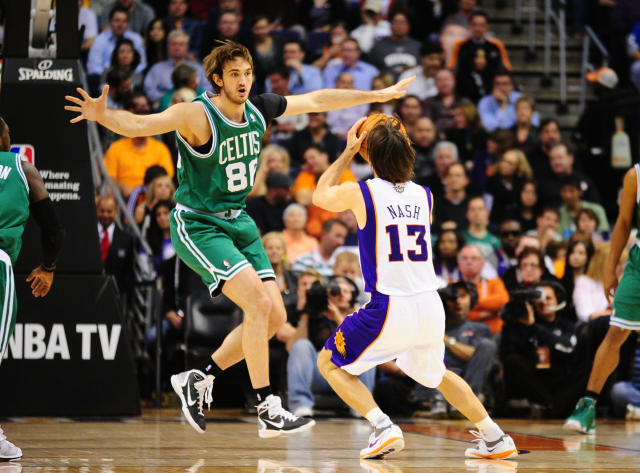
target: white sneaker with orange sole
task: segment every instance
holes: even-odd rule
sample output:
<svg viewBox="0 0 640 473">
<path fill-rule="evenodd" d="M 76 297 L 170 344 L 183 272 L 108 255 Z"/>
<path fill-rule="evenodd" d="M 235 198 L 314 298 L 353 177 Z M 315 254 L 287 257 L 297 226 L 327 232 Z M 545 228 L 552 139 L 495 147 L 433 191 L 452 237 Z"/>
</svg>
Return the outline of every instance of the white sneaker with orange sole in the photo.
<svg viewBox="0 0 640 473">
<path fill-rule="evenodd" d="M 383 429 L 375 429 L 369 438 L 369 443 L 367 447 L 361 450 L 360 455 L 360 459 L 381 459 L 390 454 L 397 453 L 403 449 L 405 444 L 402 432 L 398 426 L 393 424 Z"/>
<path fill-rule="evenodd" d="M 477 443 L 474 447 L 466 449 L 465 456 L 469 458 L 500 459 L 505 459 L 514 457 L 518 455 L 518 451 L 512 438 L 506 434 L 496 441 L 490 442 L 485 439 L 479 431 L 469 431 L 476 437 L 473 441 Z"/>
</svg>

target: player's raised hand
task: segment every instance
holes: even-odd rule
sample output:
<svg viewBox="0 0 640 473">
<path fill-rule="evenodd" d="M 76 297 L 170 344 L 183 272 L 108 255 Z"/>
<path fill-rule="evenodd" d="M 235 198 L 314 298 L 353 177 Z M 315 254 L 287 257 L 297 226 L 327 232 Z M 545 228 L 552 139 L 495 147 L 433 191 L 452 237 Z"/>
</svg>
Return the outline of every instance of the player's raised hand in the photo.
<svg viewBox="0 0 640 473">
<path fill-rule="evenodd" d="M 384 102 L 402 97 L 406 95 L 408 85 L 417 77 L 414 75 L 398 82 L 394 85 L 378 91 L 379 95 L 378 102 Z"/>
<path fill-rule="evenodd" d="M 65 99 L 76 105 L 65 105 L 65 110 L 79 113 L 79 115 L 69 121 L 72 123 L 76 123 L 84 119 L 94 121 L 98 121 L 102 116 L 106 109 L 109 86 L 105 85 L 100 96 L 94 99 L 90 97 L 86 91 L 81 88 L 76 89 L 80 97 L 66 95 Z"/>
<path fill-rule="evenodd" d="M 367 135 L 366 131 L 361 133 L 358 137 L 357 133 L 362 123 L 367 119 L 364 117 L 355 122 L 348 132 L 347 137 L 347 141 L 345 149 L 345 152 L 353 156 L 359 151 L 363 142 Z"/>
</svg>

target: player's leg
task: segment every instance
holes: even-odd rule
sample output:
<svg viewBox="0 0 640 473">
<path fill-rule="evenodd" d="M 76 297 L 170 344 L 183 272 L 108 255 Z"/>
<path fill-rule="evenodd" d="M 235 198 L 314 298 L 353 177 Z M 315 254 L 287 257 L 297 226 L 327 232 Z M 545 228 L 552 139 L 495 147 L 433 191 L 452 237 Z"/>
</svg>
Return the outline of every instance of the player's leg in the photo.
<svg viewBox="0 0 640 473">
<path fill-rule="evenodd" d="M 620 349 L 632 331 L 611 324 L 606 335 L 596 352 L 594 362 L 587 385 L 584 396 L 580 398 L 572 414 L 566 421 L 563 427 L 567 430 L 588 434 L 594 433 L 596 428 L 596 417 L 595 404 L 598 396 L 607 380 L 619 363 Z"/>
<path fill-rule="evenodd" d="M 9 257 L 4 251 L 0 250 L 0 356 L 0 366 L 15 324 L 17 309 L 17 300 L 15 290 L 15 284 L 11 262 Z M 0 428 L 0 461 L 8 461 L 18 459 L 22 457 L 22 453 L 21 449 L 17 447 L 6 439 L 2 428 Z"/>
</svg>

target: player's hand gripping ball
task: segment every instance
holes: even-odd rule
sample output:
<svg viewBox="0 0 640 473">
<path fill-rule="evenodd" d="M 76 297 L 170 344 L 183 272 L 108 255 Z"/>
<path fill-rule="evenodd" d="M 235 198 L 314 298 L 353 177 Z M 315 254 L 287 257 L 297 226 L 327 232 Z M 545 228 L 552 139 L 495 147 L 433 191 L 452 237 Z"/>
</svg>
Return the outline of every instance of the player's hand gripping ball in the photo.
<svg viewBox="0 0 640 473">
<path fill-rule="evenodd" d="M 395 128 L 400 130 L 408 139 L 408 134 L 403 124 L 397 117 L 383 113 L 375 113 L 368 116 L 364 122 L 360 126 L 357 131 L 358 138 L 363 132 L 367 131 L 367 136 L 361 145 L 359 152 L 362 157 L 368 162 L 370 162 L 368 154 L 368 141 L 371 137 L 372 131 L 379 125 L 387 121 L 391 122 Z"/>
</svg>

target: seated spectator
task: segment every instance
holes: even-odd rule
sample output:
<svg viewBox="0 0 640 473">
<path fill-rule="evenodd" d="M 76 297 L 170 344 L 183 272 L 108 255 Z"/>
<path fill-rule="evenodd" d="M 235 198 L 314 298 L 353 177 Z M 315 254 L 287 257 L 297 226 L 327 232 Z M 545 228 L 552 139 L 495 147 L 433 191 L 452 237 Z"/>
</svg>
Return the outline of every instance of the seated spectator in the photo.
<svg viewBox="0 0 640 473">
<path fill-rule="evenodd" d="M 586 274 L 590 261 L 594 254 L 594 248 L 590 241 L 581 238 L 577 238 L 569 241 L 566 253 L 563 270 L 561 276 L 556 270 L 556 275 L 559 277 L 568 297 L 570 304 L 573 300 L 573 295 L 575 284 L 578 278 Z"/>
<path fill-rule="evenodd" d="M 323 88 L 322 73 L 317 67 L 304 63 L 306 51 L 304 43 L 296 40 L 290 40 L 284 42 L 282 53 L 282 57 L 284 64 L 289 70 L 290 74 L 289 79 L 289 89 L 291 94 L 302 94 Z M 266 81 L 266 92 L 271 92 L 269 81 Z"/>
<path fill-rule="evenodd" d="M 549 155 L 550 173 L 539 181 L 539 191 L 541 201 L 548 205 L 562 205 L 561 192 L 562 184 L 568 175 L 573 175 L 577 178 L 585 200 L 596 203 L 601 203 L 600 195 L 597 188 L 590 177 L 574 168 L 574 153 L 571 147 L 562 143 L 558 143 L 550 148 Z"/>
<path fill-rule="evenodd" d="M 420 43 L 414 39 L 409 37 L 410 25 L 406 14 L 401 12 L 395 12 L 390 16 L 391 26 L 391 34 L 378 40 L 368 54 L 373 64 L 379 69 L 392 73 L 395 78 L 398 78 L 404 71 L 417 65 L 420 57 Z"/>
<path fill-rule="evenodd" d="M 121 69 L 110 69 L 106 75 L 105 80 L 107 85 L 109 85 L 109 90 L 107 98 L 107 107 L 114 109 L 123 109 L 125 102 L 132 92 L 132 81 L 129 73 Z"/>
<path fill-rule="evenodd" d="M 521 225 L 523 232 L 527 232 L 535 230 L 536 226 L 536 218 L 539 212 L 539 206 L 536 182 L 532 180 L 525 180 L 523 183 L 518 195 L 518 201 L 508 208 L 508 216 L 517 219 Z"/>
<path fill-rule="evenodd" d="M 331 110 L 327 112 L 327 124 L 331 132 L 341 139 L 346 139 L 347 133 L 356 121 L 366 115 L 369 108 L 367 104 L 360 104 L 345 109 L 335 110 Z M 341 72 L 338 77 L 335 84 L 335 88 L 340 89 L 355 89 L 354 80 L 354 76 L 349 72 Z"/>
<path fill-rule="evenodd" d="M 496 359 L 497 347 L 486 325 L 469 319 L 470 309 L 477 303 L 477 294 L 473 285 L 459 280 L 438 291 L 444 303 L 446 321 L 444 341 L 445 345 L 445 356 L 447 369 L 452 371 L 465 380 L 476 395 L 486 396 L 486 381 Z M 441 395 L 437 395 L 432 402 L 431 413 L 431 418 L 462 418 L 462 415 L 446 403 L 442 404 Z M 439 410 L 445 415 L 436 415 Z"/>
<path fill-rule="evenodd" d="M 365 284 L 362 275 L 359 257 L 358 255 L 348 250 L 342 251 L 339 248 L 336 252 L 337 254 L 333 268 L 334 276 L 345 276 L 354 281 L 359 291 L 358 296 L 356 301 L 357 305 L 362 306 L 370 301 L 370 296 L 364 289 Z"/>
<path fill-rule="evenodd" d="M 562 138 L 558 122 L 553 118 L 548 118 L 540 121 L 539 134 L 539 146 L 526 155 L 534 173 L 535 178 L 539 181 L 545 178 L 551 174 L 550 159 L 550 153 L 552 148 L 561 142 Z"/>
<path fill-rule="evenodd" d="M 486 192 L 493 197 L 490 220 L 493 225 L 497 225 L 505 219 L 518 200 L 519 196 L 524 184 L 527 179 L 532 179 L 533 173 L 523 152 L 517 149 L 513 149 L 506 152 L 501 155 L 496 167 L 496 172 L 487 179 Z"/>
<path fill-rule="evenodd" d="M 448 15 L 444 18 L 443 26 L 448 26 L 446 25 L 453 24 L 458 25 L 464 28 L 467 28 L 469 24 L 469 18 L 475 10 L 477 6 L 477 0 L 458 0 L 458 8 L 456 12 Z"/>
<path fill-rule="evenodd" d="M 431 119 L 425 117 L 421 117 L 416 120 L 411 136 L 412 146 L 415 152 L 414 177 L 414 181 L 422 185 L 435 175 L 436 171 L 434 156 L 437 135 L 435 127 Z"/>
<path fill-rule="evenodd" d="M 343 246 L 339 249 L 353 252 L 354 254 L 359 255 L 359 249 L 357 233 L 358 233 L 358 224 L 354 213 L 350 210 L 346 210 L 339 213 L 338 218 L 341 221 L 346 225 L 348 232 Z"/>
<path fill-rule="evenodd" d="M 280 38 L 272 34 L 273 26 L 268 17 L 264 15 L 255 15 L 252 20 L 252 38 L 248 45 L 253 58 L 255 81 L 256 86 L 261 86 L 264 82 L 268 72 L 278 65 L 282 64 L 282 44 Z"/>
<path fill-rule="evenodd" d="M 134 47 L 140 55 L 140 62 L 135 70 L 140 73 L 146 69 L 146 56 L 142 38 L 139 34 L 129 29 L 129 17 L 128 10 L 120 5 L 116 5 L 108 12 L 109 23 L 109 27 L 99 34 L 95 39 L 89 51 L 87 62 L 87 73 L 91 76 L 100 76 L 103 72 L 110 64 L 113 51 L 115 48 L 117 40 L 124 37 L 132 41 Z"/>
<path fill-rule="evenodd" d="M 523 289 L 535 287 L 543 280 L 558 281 L 549 271 L 547 262 L 539 246 L 539 241 L 533 237 L 527 236 L 522 236 L 516 249 L 515 253 L 518 259 L 518 264 L 503 273 L 501 277 L 507 290 L 511 291 L 515 289 Z"/>
<path fill-rule="evenodd" d="M 199 20 L 191 16 L 189 10 L 189 5 L 187 0 L 169 0 L 168 9 L 169 12 L 165 20 L 169 32 L 177 30 L 185 31 L 189 38 L 188 59 L 196 62 L 201 46 L 202 24 Z"/>
<path fill-rule="evenodd" d="M 478 111 L 483 125 L 486 130 L 490 132 L 499 129 L 510 129 L 517 125 L 517 120 L 515 108 L 516 101 L 522 94 L 514 89 L 512 77 L 507 72 L 497 72 L 494 77 L 493 82 L 493 89 L 490 95 L 485 96 L 478 102 Z M 539 123 L 537 112 L 533 112 L 530 121 L 533 126 L 537 126 Z"/>
<path fill-rule="evenodd" d="M 283 233 L 287 246 L 287 251 L 290 261 L 294 261 L 303 254 L 311 252 L 319 245 L 317 239 L 306 234 L 305 229 L 307 221 L 307 212 L 305 207 L 296 203 L 291 203 L 285 210 L 283 214 L 284 228 Z"/>
<path fill-rule="evenodd" d="M 561 196 L 563 203 L 559 210 L 559 220 L 557 229 L 557 233 L 567 239 L 576 229 L 575 219 L 580 208 L 589 208 L 593 210 L 598 217 L 599 225 L 597 229 L 598 232 L 609 232 L 610 228 L 604 208 L 599 204 L 582 200 L 582 192 L 579 179 L 574 175 L 569 175 L 564 177 L 561 185 Z"/>
<path fill-rule="evenodd" d="M 305 113 L 278 117 L 275 122 L 276 124 L 272 131 L 271 140 L 283 146 L 287 146 L 296 131 L 300 131 L 308 126 L 308 117 Z M 278 65 L 269 70 L 267 74 L 268 81 L 272 92 L 282 96 L 287 96 L 291 95 L 289 88 L 289 70 L 286 66 Z"/>
<path fill-rule="evenodd" d="M 489 220 L 489 212 L 484 197 L 480 196 L 474 196 L 469 199 L 466 214 L 466 218 L 469 224 L 466 230 L 462 231 L 466 243 L 474 245 L 481 250 L 486 261 L 495 268 L 497 263 L 494 258 L 494 254 L 500 247 L 500 240 L 488 230 Z"/>
<path fill-rule="evenodd" d="M 595 251 L 587 267 L 586 273 L 580 275 L 575 279 L 575 283 L 572 295 L 572 299 L 576 314 L 579 323 L 586 323 L 597 318 L 611 314 L 611 304 L 606 296 L 604 288 L 606 268 L 611 250 L 611 243 L 607 242 L 600 245 Z M 628 258 L 628 253 L 625 249 L 621 255 L 620 260 L 616 267 L 616 273 L 618 278 L 622 277 L 622 272 L 625 264 Z"/>
<path fill-rule="evenodd" d="M 500 248 L 497 249 L 495 253 L 495 257 L 497 261 L 497 271 L 499 276 L 501 276 L 509 269 L 517 264 L 516 248 L 522 235 L 522 231 L 520 223 L 514 219 L 507 219 L 502 222 L 499 228 Z"/>
<path fill-rule="evenodd" d="M 128 198 L 134 188 L 143 184 L 146 169 L 153 165 L 159 165 L 165 168 L 169 177 L 173 178 L 174 172 L 173 162 L 168 147 L 160 141 L 151 137 L 137 137 L 133 138 L 122 138 L 114 142 L 107 150 L 104 157 L 105 166 L 109 174 L 124 197 Z M 149 106 L 147 101 L 146 105 L 141 103 L 128 103 L 128 111 L 137 114 L 148 114 Z"/>
<path fill-rule="evenodd" d="M 290 173 L 290 156 L 286 149 L 276 144 L 268 144 L 262 148 L 260 155 L 260 164 L 256 173 L 253 187 L 248 196 L 249 198 L 261 196 L 265 195 L 267 191 L 266 180 L 267 176 L 271 173 L 280 173 L 288 176 Z"/>
<path fill-rule="evenodd" d="M 323 31 L 329 28 L 329 26 L 340 20 L 346 18 L 345 2 L 341 0 L 327 0 L 321 3 L 317 3 L 312 0 L 301 0 L 296 3 L 297 17 L 300 24 L 304 27 L 306 31 Z"/>
<path fill-rule="evenodd" d="M 461 81 L 474 70 L 474 63 L 477 49 L 483 49 L 487 63 L 486 68 L 489 80 L 493 80 L 493 78 L 500 69 L 512 72 L 512 67 L 509 61 L 506 49 L 500 40 L 488 36 L 489 27 L 487 14 L 482 11 L 476 9 L 468 16 L 468 23 L 471 34 L 470 39 L 460 40 L 454 45 L 452 55 L 448 67 L 452 70 L 456 70 L 456 77 Z"/>
<path fill-rule="evenodd" d="M 511 129 L 516 141 L 517 146 L 526 156 L 539 146 L 538 129 L 532 122 L 535 114 L 535 102 L 533 98 L 527 95 L 521 95 L 515 102 L 515 111 L 516 123 Z"/>
<path fill-rule="evenodd" d="M 266 178 L 266 184 L 267 190 L 266 195 L 247 199 L 246 212 L 252 217 L 261 233 L 263 235 L 269 232 L 284 230 L 283 215 L 285 208 L 292 202 L 290 193 L 291 181 L 287 174 L 276 172 L 270 172 Z"/>
<path fill-rule="evenodd" d="M 322 226 L 322 231 L 317 248 L 297 258 L 292 265 L 292 269 L 301 273 L 308 268 L 312 268 L 316 270 L 325 277 L 329 277 L 333 275 L 333 267 L 335 260 L 335 252 L 337 248 L 343 245 L 348 231 L 346 225 L 338 219 L 329 219 Z"/>
<path fill-rule="evenodd" d="M 158 107 L 158 111 L 163 111 L 171 105 L 175 92 L 184 88 L 192 89 L 194 98 L 204 92 L 206 90 L 198 85 L 198 71 L 192 67 L 186 64 L 182 64 L 175 67 L 171 74 L 171 80 L 173 87 L 164 94 L 160 100 Z"/>
<path fill-rule="evenodd" d="M 369 114 L 378 113 L 385 113 L 390 115 L 394 114 L 397 107 L 397 100 L 396 99 L 385 102 L 377 102 L 369 104 Z M 391 74 L 385 73 L 384 74 L 380 74 L 373 78 L 371 88 L 371 90 L 380 90 L 393 85 L 395 82 Z"/>
<path fill-rule="evenodd" d="M 196 70 L 198 75 L 197 86 L 201 87 L 209 91 L 212 90 L 210 83 L 204 76 L 204 72 L 200 63 L 187 59 L 189 40 L 189 36 L 184 32 L 180 30 L 175 30 L 168 34 L 168 53 L 169 59 L 158 62 L 149 69 L 144 81 L 144 88 L 147 95 L 152 103 L 160 101 L 163 95 L 172 88 L 172 72 L 177 66 L 185 64 Z"/>
<path fill-rule="evenodd" d="M 316 281 L 307 293 L 307 303 L 303 310 L 295 333 L 287 343 L 289 354 L 287 369 L 289 400 L 289 407 L 296 416 L 312 416 L 315 403 L 314 394 L 332 394 L 333 391 L 328 383 L 321 375 L 317 367 L 317 358 L 326 341 L 347 316 L 351 315 L 355 309 L 354 303 L 357 296 L 357 289 L 353 281 L 343 276 L 339 276 L 328 282 L 328 289 Z M 370 389 L 374 387 L 376 370 L 372 369 L 360 375 L 359 379 Z M 328 306 L 324 307 L 317 302 L 328 297 Z"/>
<path fill-rule="evenodd" d="M 576 225 L 576 233 L 579 233 L 591 241 L 594 246 L 597 247 L 604 242 L 603 235 L 597 231 L 599 224 L 599 219 L 597 215 L 592 209 L 583 207 L 579 210 L 575 219 Z"/>
<path fill-rule="evenodd" d="M 321 232 L 321 227 L 326 220 L 337 217 L 336 213 L 327 211 L 311 204 L 311 200 L 314 189 L 315 190 L 317 179 L 330 166 L 328 155 L 325 149 L 318 145 L 312 145 L 304 152 L 305 165 L 304 170 L 299 174 L 294 183 L 292 190 L 293 196 L 297 202 L 308 207 L 308 220 L 306 228 L 307 232 L 312 236 L 319 237 Z M 349 169 L 346 169 L 340 179 L 340 183 L 348 181 L 356 181 L 355 177 Z"/>
<path fill-rule="evenodd" d="M 360 50 L 357 41 L 352 38 L 347 38 L 341 44 L 341 57 L 330 60 L 324 69 L 323 74 L 324 88 L 332 88 L 336 87 L 336 82 L 339 75 L 344 72 L 350 72 L 353 78 L 353 85 L 355 89 L 364 90 L 371 90 L 372 81 L 374 77 L 378 75 L 379 71 L 375 66 L 360 60 Z"/>
<path fill-rule="evenodd" d="M 98 224 L 97 228 L 102 262 L 106 274 L 114 276 L 120 293 L 130 295 L 133 291 L 133 265 L 134 257 L 133 238 L 115 223 L 118 216 L 118 209 L 115 199 L 111 196 L 101 196 L 96 203 Z"/>
<path fill-rule="evenodd" d="M 144 38 L 147 61 L 147 65 L 149 68 L 156 63 L 167 59 L 167 38 L 168 32 L 162 18 L 155 17 L 149 24 Z"/>
<path fill-rule="evenodd" d="M 340 139 L 327 128 L 327 112 L 316 112 L 308 114 L 308 126 L 300 131 L 295 131 L 289 143 L 289 149 L 291 156 L 293 166 L 298 169 L 302 167 L 304 151 L 309 148 L 312 144 L 320 144 L 328 153 L 330 162 L 335 161 L 342 151 L 342 145 Z"/>
<path fill-rule="evenodd" d="M 526 399 L 531 405 L 537 404 L 543 413 L 552 418 L 563 417 L 571 413 L 575 401 L 582 393 L 588 377 L 588 367 L 584 361 L 573 356 L 576 348 L 577 334 L 573 322 L 562 312 L 567 303 L 567 297 L 562 286 L 557 283 L 543 282 L 541 284 L 545 299 L 541 302 L 524 302 L 515 299 L 507 305 L 503 316 L 505 320 L 500 347 L 500 358 L 504 365 L 504 375 L 508 399 Z"/>
<path fill-rule="evenodd" d="M 112 19 L 110 15 L 114 7 L 120 7 L 126 12 L 128 17 L 129 29 L 137 34 L 142 35 L 146 32 L 147 27 L 154 17 L 155 13 L 152 7 L 143 1 L 135 0 L 115 0 L 104 5 L 99 19 L 101 31 L 107 29 Z"/>
<path fill-rule="evenodd" d="M 562 240 L 559 230 L 559 221 L 560 215 L 558 211 L 555 207 L 543 207 L 536 217 L 536 229 L 526 232 L 527 235 L 534 236 L 540 241 L 541 249 L 544 251 L 549 242 L 555 240 Z"/>
<path fill-rule="evenodd" d="M 455 121 L 453 115 L 453 111 L 458 104 L 460 99 L 455 93 L 456 82 L 453 73 L 445 69 L 440 69 L 435 76 L 435 83 L 438 90 L 438 94 L 423 101 L 423 114 L 431 119 L 440 133 L 444 134 L 455 126 Z"/>
<path fill-rule="evenodd" d="M 322 55 L 311 64 L 321 70 L 324 70 L 330 61 L 334 59 L 340 59 L 342 56 L 342 43 L 349 38 L 349 33 L 344 22 L 343 21 L 339 21 L 331 25 L 329 32 L 330 32 L 330 37 L 329 42 L 323 49 Z"/>
<path fill-rule="evenodd" d="M 286 241 L 282 233 L 276 232 L 268 232 L 262 238 L 262 242 L 276 277 L 276 282 L 282 295 L 288 321 L 292 329 L 288 334 L 292 334 L 296 316 L 298 278 L 296 274 L 289 269 L 289 264 Z M 278 333 L 282 336 L 284 334 Z"/>
<path fill-rule="evenodd" d="M 231 39 L 238 40 L 243 44 L 248 44 L 251 33 L 251 16 L 243 14 L 243 9 L 242 0 L 220 0 L 215 7 L 209 9 L 207 18 L 204 23 L 202 37 L 201 48 L 199 57 L 202 58 L 206 57 L 216 45 L 217 40 Z"/>
<path fill-rule="evenodd" d="M 457 76 L 456 92 L 459 96 L 464 97 L 476 105 L 481 98 L 491 93 L 491 89 L 493 85 L 493 79 L 492 75 L 494 71 L 490 70 L 485 50 L 481 48 L 477 48 L 474 52 L 472 68 L 467 75 L 461 76 Z"/>
<path fill-rule="evenodd" d="M 141 220 L 137 219 L 135 215 L 137 209 L 139 205 L 144 203 L 148 189 L 148 187 L 154 179 L 160 176 L 165 176 L 168 174 L 162 166 L 154 165 L 148 168 L 145 172 L 144 180 L 142 185 L 135 188 L 132 191 L 127 202 L 127 207 L 129 211 L 134 217 L 136 223 L 140 223 Z M 145 212 L 143 206 L 141 215 L 144 216 Z M 149 210 L 153 207 L 150 205 Z M 173 194 L 171 196 L 166 198 L 171 198 Z"/>
<path fill-rule="evenodd" d="M 458 104 L 453 110 L 454 126 L 446 132 L 446 139 L 456 144 L 459 155 L 459 160 L 463 162 L 467 167 L 472 167 L 476 151 L 487 147 L 487 134 L 483 127 L 476 107 L 470 101 L 462 100 Z"/>
<path fill-rule="evenodd" d="M 420 100 L 416 96 L 410 95 L 406 95 L 400 99 L 399 98 L 397 111 L 407 132 L 411 136 L 413 136 L 416 122 L 421 116 L 421 112 L 422 112 Z"/>
<path fill-rule="evenodd" d="M 362 5 L 361 14 L 362 23 L 351 32 L 351 37 L 356 39 L 362 52 L 367 53 L 371 50 L 375 43 L 385 37 L 391 35 L 391 25 L 387 20 L 383 19 L 381 2 L 374 0 L 368 0 Z"/>
<path fill-rule="evenodd" d="M 154 268 L 158 273 L 161 263 L 174 257 L 176 253 L 171 241 L 170 228 L 170 214 L 175 205 L 172 200 L 159 200 L 153 208 L 151 214 L 151 224 L 147 236 L 153 254 Z"/>
<path fill-rule="evenodd" d="M 134 217 L 135 222 L 142 227 L 141 230 L 144 236 L 146 233 L 146 229 L 149 227 L 151 214 L 158 202 L 168 200 L 172 200 L 175 193 L 175 187 L 172 180 L 168 177 L 164 168 L 154 165 L 148 169 L 159 167 L 165 174 L 156 176 L 147 186 L 145 194 L 145 199 L 135 208 Z M 145 172 L 145 179 L 147 177 Z"/>
<path fill-rule="evenodd" d="M 438 93 L 435 82 L 435 75 L 443 66 L 443 55 L 442 48 L 438 42 L 424 42 L 420 49 L 420 60 L 421 64 L 405 71 L 399 76 L 398 81 L 415 75 L 417 77 L 408 85 L 407 92 L 408 95 L 415 95 L 422 101 L 430 97 L 436 96 Z"/>
<path fill-rule="evenodd" d="M 142 85 L 143 77 L 141 73 L 135 72 L 140 62 L 140 54 L 134 47 L 133 43 L 129 38 L 118 38 L 111 57 L 110 67 L 104 70 L 101 77 L 101 85 L 107 84 L 107 77 L 110 72 L 115 69 L 122 70 L 131 81 L 131 89 L 139 89 Z"/>
<path fill-rule="evenodd" d="M 454 143 L 447 141 L 441 141 L 436 144 L 433 152 L 434 156 L 435 174 L 425 179 L 424 183 L 429 187 L 434 197 L 438 200 L 444 197 L 445 191 L 445 183 L 447 170 L 450 166 L 458 161 L 458 150 Z M 415 181 L 423 185 L 421 176 Z"/>
<path fill-rule="evenodd" d="M 465 244 L 464 240 L 460 233 L 454 230 L 443 230 L 440 234 L 435 244 L 433 262 L 436 275 L 447 283 L 451 283 L 457 281 L 461 278 L 458 263 L 458 255 L 460 250 Z"/>
<path fill-rule="evenodd" d="M 481 249 L 473 244 L 468 244 L 458 253 L 458 262 L 462 280 L 474 284 L 477 291 L 477 304 L 472 307 L 469 313 L 469 320 L 484 322 L 494 335 L 501 331 L 503 322 L 499 315 L 503 307 L 509 300 L 509 296 L 502 280 L 497 275 L 494 269 L 487 266 Z"/>
<path fill-rule="evenodd" d="M 439 229 L 442 222 L 449 220 L 455 221 L 459 230 L 467 229 L 468 223 L 466 215 L 469 199 L 466 189 L 469 184 L 469 179 L 464 165 L 458 162 L 453 162 L 447 169 L 445 176 L 445 186 L 446 190 L 443 199 L 440 199 L 434 207 L 433 226 L 436 230 Z"/>
</svg>

